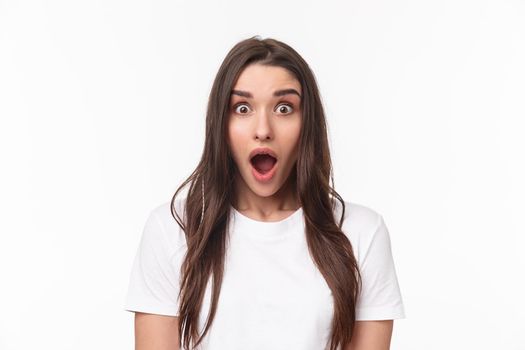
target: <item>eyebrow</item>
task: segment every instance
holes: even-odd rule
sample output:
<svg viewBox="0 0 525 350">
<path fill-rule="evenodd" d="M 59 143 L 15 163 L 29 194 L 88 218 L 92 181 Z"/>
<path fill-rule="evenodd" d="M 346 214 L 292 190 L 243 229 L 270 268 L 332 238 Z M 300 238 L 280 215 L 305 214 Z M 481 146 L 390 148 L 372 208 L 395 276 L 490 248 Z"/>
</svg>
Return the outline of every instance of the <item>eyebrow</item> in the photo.
<svg viewBox="0 0 525 350">
<path fill-rule="evenodd" d="M 277 97 L 289 94 L 294 94 L 300 97 L 301 99 L 301 95 L 298 92 L 298 91 L 292 88 L 287 89 L 277 90 L 273 93 L 273 97 Z M 231 94 L 236 95 L 243 97 L 249 98 L 253 98 L 253 96 L 250 92 L 246 91 L 238 90 L 233 90 L 232 89 Z"/>
</svg>

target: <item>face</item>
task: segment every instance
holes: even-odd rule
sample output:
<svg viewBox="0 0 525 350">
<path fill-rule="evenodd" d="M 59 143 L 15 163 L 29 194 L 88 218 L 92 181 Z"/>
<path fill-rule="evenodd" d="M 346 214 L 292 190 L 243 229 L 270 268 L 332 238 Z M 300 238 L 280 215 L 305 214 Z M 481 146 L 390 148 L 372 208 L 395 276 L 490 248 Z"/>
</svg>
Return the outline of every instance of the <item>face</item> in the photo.
<svg viewBox="0 0 525 350">
<path fill-rule="evenodd" d="M 237 188 L 242 191 L 250 191 L 259 196 L 266 197 L 274 195 L 286 182 L 296 163 L 298 151 L 298 141 L 301 128 L 302 114 L 300 109 L 302 92 L 300 82 L 289 72 L 284 68 L 272 66 L 264 66 L 256 63 L 249 65 L 242 71 L 233 88 L 230 99 L 228 123 L 228 143 L 238 170 L 237 179 Z M 250 154 L 260 147 L 269 148 L 278 161 L 271 167 L 271 162 L 251 162 Z M 264 174 L 259 171 L 264 166 L 272 168 Z"/>
</svg>

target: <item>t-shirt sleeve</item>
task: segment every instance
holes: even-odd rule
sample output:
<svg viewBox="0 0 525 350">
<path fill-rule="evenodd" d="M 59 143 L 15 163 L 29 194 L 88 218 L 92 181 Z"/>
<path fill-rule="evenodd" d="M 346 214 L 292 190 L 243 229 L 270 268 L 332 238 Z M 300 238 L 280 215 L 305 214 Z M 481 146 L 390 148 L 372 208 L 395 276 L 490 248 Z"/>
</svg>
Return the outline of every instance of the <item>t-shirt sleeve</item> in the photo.
<svg viewBox="0 0 525 350">
<path fill-rule="evenodd" d="M 374 232 L 366 249 L 360 257 L 360 269 L 362 281 L 362 289 L 357 301 L 356 310 L 356 320 L 381 320 L 405 318 L 404 306 L 397 277 L 393 258 L 389 233 L 382 216 L 378 214 L 378 223 Z"/>
<path fill-rule="evenodd" d="M 180 273 L 178 264 L 176 247 L 162 223 L 159 214 L 152 210 L 146 220 L 141 239 L 132 266 L 124 310 L 134 312 L 140 312 L 172 316 L 178 316 L 178 307 L 179 277 Z"/>
</svg>

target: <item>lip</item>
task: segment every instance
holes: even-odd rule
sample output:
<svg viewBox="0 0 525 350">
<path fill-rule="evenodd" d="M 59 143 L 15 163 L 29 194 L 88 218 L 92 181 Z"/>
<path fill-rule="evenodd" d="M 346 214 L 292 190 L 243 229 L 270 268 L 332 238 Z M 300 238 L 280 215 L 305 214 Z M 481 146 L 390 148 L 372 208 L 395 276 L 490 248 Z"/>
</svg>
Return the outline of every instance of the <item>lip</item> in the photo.
<svg viewBox="0 0 525 350">
<path fill-rule="evenodd" d="M 276 154 L 271 148 L 265 147 L 259 147 L 252 150 L 249 155 L 249 161 L 251 166 L 251 170 L 252 174 L 256 180 L 262 183 L 267 183 L 271 181 L 275 174 L 278 166 L 278 159 Z M 251 163 L 251 159 L 258 154 L 268 154 L 273 157 L 274 157 L 276 161 L 274 165 L 271 170 L 264 174 L 259 173 L 253 166 Z"/>
<path fill-rule="evenodd" d="M 271 148 L 265 147 L 259 147 L 252 150 L 249 155 L 249 162 L 255 155 L 260 154 L 268 154 L 275 158 L 277 161 L 278 159 L 278 158 L 276 154 Z"/>
<path fill-rule="evenodd" d="M 271 170 L 264 174 L 259 173 L 252 165 L 251 170 L 253 176 L 254 176 L 256 180 L 262 183 L 267 183 L 271 181 L 276 173 L 277 165 L 277 163 L 274 165 Z"/>
</svg>

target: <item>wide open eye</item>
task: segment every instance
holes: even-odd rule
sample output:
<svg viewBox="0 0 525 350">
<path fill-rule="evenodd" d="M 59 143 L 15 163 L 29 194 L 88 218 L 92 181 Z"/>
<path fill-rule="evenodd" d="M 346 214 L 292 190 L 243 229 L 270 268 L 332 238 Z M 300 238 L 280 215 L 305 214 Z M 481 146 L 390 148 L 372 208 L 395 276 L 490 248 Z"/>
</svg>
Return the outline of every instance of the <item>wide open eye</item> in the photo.
<svg viewBox="0 0 525 350">
<path fill-rule="evenodd" d="M 241 114 L 245 114 L 247 113 L 249 109 L 245 103 L 239 103 L 233 107 L 235 113 Z M 239 107 L 243 107 L 244 108 L 239 108 Z"/>
<path fill-rule="evenodd" d="M 293 106 L 289 104 L 279 104 L 277 108 L 278 111 L 283 113 L 284 114 L 289 114 L 293 112 Z"/>
</svg>

